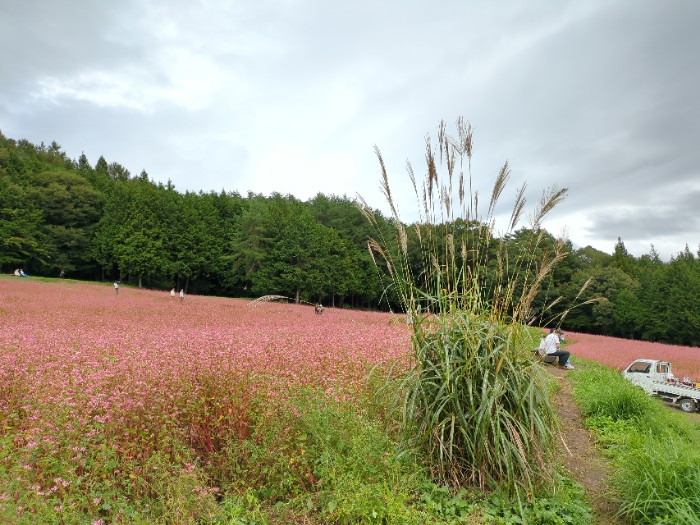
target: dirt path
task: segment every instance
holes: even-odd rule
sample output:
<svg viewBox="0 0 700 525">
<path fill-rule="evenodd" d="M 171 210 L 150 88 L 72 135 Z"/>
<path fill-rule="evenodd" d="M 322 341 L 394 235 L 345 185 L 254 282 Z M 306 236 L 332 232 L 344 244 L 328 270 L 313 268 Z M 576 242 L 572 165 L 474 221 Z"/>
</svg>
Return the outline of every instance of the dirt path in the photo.
<svg viewBox="0 0 700 525">
<path fill-rule="evenodd" d="M 598 525 L 623 525 L 623 521 L 615 517 L 615 506 L 612 502 L 609 493 L 609 472 L 608 465 L 599 450 L 595 447 L 593 438 L 584 425 L 580 409 L 573 400 L 571 383 L 566 379 L 567 372 L 555 367 L 546 367 L 558 380 L 560 387 L 554 398 L 554 402 L 561 426 L 561 439 L 558 444 L 558 453 L 561 463 L 570 471 L 572 478 L 584 487 L 593 511 L 593 524 Z"/>
</svg>

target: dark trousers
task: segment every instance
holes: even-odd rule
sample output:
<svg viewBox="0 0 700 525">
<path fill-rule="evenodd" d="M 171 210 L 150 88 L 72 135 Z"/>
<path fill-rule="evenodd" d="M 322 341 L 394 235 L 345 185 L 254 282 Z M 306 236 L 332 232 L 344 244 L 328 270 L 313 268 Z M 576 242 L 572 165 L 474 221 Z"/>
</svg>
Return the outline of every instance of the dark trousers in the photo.
<svg viewBox="0 0 700 525">
<path fill-rule="evenodd" d="M 566 364 L 570 357 L 570 352 L 568 351 L 562 350 L 558 350 L 555 352 L 550 353 L 547 355 L 558 356 L 559 358 L 559 366 L 563 366 Z"/>
</svg>

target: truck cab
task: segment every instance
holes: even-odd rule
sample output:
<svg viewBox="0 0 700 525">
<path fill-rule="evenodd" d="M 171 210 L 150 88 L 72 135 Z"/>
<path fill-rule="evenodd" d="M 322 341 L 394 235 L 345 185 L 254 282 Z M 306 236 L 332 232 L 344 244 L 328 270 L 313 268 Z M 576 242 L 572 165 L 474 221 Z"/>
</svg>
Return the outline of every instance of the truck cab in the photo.
<svg viewBox="0 0 700 525">
<path fill-rule="evenodd" d="M 634 384 L 640 387 L 650 394 L 654 393 L 653 383 L 664 383 L 674 379 L 671 369 L 671 365 L 669 362 L 645 359 L 638 359 L 628 366 L 622 373 L 625 378 Z"/>
</svg>

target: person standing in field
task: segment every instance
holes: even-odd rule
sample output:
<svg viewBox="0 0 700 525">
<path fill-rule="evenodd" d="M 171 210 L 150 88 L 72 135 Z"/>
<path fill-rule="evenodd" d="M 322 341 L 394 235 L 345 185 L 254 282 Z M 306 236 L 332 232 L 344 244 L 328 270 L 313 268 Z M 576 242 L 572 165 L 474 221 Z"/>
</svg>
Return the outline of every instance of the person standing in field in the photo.
<svg viewBox="0 0 700 525">
<path fill-rule="evenodd" d="M 172 288 L 170 292 L 170 294 L 171 298 L 175 298 L 176 296 L 176 292 L 175 288 Z"/>
<path fill-rule="evenodd" d="M 179 294 L 180 302 L 183 302 L 185 296 L 184 289 L 181 289 Z"/>
<path fill-rule="evenodd" d="M 569 365 L 568 362 L 570 356 L 570 352 L 565 350 L 560 349 L 560 343 L 559 336 L 553 327 L 545 339 L 545 354 L 559 357 L 559 367 L 566 370 L 573 369 L 573 366 Z"/>
<path fill-rule="evenodd" d="M 115 295 L 119 296 L 119 280 L 115 280 L 114 283 Z"/>
</svg>

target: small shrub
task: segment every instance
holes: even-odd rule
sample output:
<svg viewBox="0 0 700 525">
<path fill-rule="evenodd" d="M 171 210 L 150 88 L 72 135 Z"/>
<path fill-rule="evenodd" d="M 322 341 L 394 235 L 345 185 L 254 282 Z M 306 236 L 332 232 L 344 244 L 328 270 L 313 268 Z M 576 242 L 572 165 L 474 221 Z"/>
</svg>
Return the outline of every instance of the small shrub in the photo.
<svg viewBox="0 0 700 525">
<path fill-rule="evenodd" d="M 437 485 L 427 480 L 420 488 L 420 504 L 426 511 L 430 515 L 438 519 L 443 520 L 448 523 L 465 523 L 474 515 L 478 515 L 480 506 L 479 499 L 480 494 L 473 492 L 471 495 L 464 489 L 455 492 L 447 487 Z"/>
<path fill-rule="evenodd" d="M 215 522 L 227 525 L 268 525 L 268 520 L 266 514 L 261 508 L 260 502 L 256 496 L 251 491 L 247 491 L 242 494 L 229 496 L 224 499 L 221 505 L 221 514 L 220 521 Z"/>
</svg>

